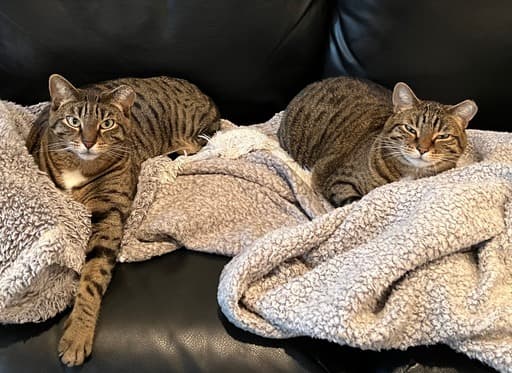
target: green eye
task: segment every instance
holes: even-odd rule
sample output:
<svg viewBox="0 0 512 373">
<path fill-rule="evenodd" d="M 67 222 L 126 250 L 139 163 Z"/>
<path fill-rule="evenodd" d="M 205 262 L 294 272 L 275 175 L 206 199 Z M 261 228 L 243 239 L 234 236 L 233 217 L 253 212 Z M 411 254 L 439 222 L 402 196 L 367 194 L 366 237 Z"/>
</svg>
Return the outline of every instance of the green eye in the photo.
<svg viewBox="0 0 512 373">
<path fill-rule="evenodd" d="M 404 129 L 405 127 L 406 131 L 414 135 L 418 134 L 417 133 L 417 131 L 412 127 L 406 124 L 404 124 Z"/>
<path fill-rule="evenodd" d="M 115 125 L 115 124 L 114 120 L 110 119 L 106 119 L 108 120 L 103 121 L 100 126 L 102 130 L 103 129 L 105 130 L 112 129 Z"/>
<path fill-rule="evenodd" d="M 66 116 L 66 123 L 70 126 L 74 128 L 76 128 L 80 127 L 80 121 L 77 117 L 71 116 Z"/>
<path fill-rule="evenodd" d="M 447 139 L 452 136 L 449 134 L 439 134 L 436 138 L 441 140 L 443 139 Z"/>
</svg>

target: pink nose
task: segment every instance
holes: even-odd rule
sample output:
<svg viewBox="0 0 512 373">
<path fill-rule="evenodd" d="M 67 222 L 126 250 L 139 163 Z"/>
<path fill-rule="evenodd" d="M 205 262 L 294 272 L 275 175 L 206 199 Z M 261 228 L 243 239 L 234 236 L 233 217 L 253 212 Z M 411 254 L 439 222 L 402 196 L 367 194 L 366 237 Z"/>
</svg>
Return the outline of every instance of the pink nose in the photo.
<svg viewBox="0 0 512 373">
<path fill-rule="evenodd" d="M 82 141 L 84 145 L 87 149 L 89 149 L 94 146 L 95 142 L 93 141 L 88 141 L 84 140 Z"/>
<path fill-rule="evenodd" d="M 421 155 L 422 155 L 427 152 L 428 152 L 429 149 L 428 148 L 418 147 L 417 148 L 417 149 Z"/>
</svg>

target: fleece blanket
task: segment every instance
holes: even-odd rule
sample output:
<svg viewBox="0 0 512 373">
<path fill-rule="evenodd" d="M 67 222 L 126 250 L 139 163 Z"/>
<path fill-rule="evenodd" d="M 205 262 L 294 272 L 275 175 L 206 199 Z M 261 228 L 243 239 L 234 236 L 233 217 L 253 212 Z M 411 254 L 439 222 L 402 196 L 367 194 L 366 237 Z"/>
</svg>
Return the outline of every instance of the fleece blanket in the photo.
<svg viewBox="0 0 512 373">
<path fill-rule="evenodd" d="M 58 191 L 46 175 L 40 172 L 25 146 L 25 139 L 38 113 L 46 104 L 26 108 L 7 102 L 0 101 L 0 323 L 15 323 L 46 320 L 66 308 L 72 301 L 79 272 L 84 261 L 86 244 L 90 233 L 90 219 L 85 207 Z"/>
<path fill-rule="evenodd" d="M 296 165 L 277 144 L 273 135 L 279 122 L 279 114 L 268 123 L 250 128 L 237 128 L 228 122 L 199 154 L 172 161 L 165 157 L 157 157 L 144 163 L 132 212 L 128 219 L 120 261 L 144 260 L 182 247 L 235 257 L 222 272 L 217 299 L 223 311 L 236 326 L 267 337 L 282 338 L 305 335 L 368 349 L 404 348 L 421 344 L 445 343 L 502 371 L 512 371 L 512 275 L 510 202 L 512 174 L 512 134 L 469 131 L 470 145 L 458 168 L 430 178 L 393 183 L 375 190 L 360 201 L 338 209 L 332 209 L 311 187 L 310 174 Z M 87 211 L 57 190 L 37 169 L 22 146 L 27 124 L 33 121 L 36 108 L 23 108 L 3 102 L 0 106 L 0 171 L 0 230 L 0 317 L 3 322 L 38 321 L 52 316 L 70 302 L 83 259 L 83 252 L 89 232 Z"/>
</svg>

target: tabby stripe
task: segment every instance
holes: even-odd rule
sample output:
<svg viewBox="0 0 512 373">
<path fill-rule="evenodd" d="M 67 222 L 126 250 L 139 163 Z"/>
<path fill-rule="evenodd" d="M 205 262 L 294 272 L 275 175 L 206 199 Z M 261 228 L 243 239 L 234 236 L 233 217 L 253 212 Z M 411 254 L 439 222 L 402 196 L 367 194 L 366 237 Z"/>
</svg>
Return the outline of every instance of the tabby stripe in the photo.
<svg viewBox="0 0 512 373">
<path fill-rule="evenodd" d="M 179 84 L 174 84 L 174 89 L 177 93 L 177 94 L 181 95 L 181 94 L 185 93 L 183 89 L 185 88 L 182 81 L 180 80 L 178 80 L 175 82 Z M 170 82 L 167 82 L 165 79 L 164 81 L 165 83 L 170 84 Z"/>
<path fill-rule="evenodd" d="M 313 145 L 311 150 L 313 150 L 315 154 L 316 159 L 322 155 L 317 153 L 319 151 L 318 147 L 320 147 L 320 150 L 325 148 L 329 142 L 329 140 L 333 140 L 332 134 L 330 130 L 332 126 L 323 126 L 321 135 L 319 137 L 318 141 Z M 329 118 L 329 122 L 332 123 L 334 119 L 336 123 L 341 123 L 345 122 L 347 115 L 340 116 L 340 114 L 345 108 L 340 108 Z"/>
<path fill-rule="evenodd" d="M 433 124 L 434 128 L 438 128 L 438 127 L 440 123 L 440 118 L 436 116 L 434 119 L 434 120 Z"/>
<path fill-rule="evenodd" d="M 396 128 L 402 126 L 402 124 L 394 124 L 391 129 L 391 131 L 395 130 Z M 416 123 L 416 126 L 418 126 L 418 123 Z"/>
<path fill-rule="evenodd" d="M 155 110 L 150 103 L 146 103 L 146 107 L 150 110 L 146 110 L 146 125 L 139 129 L 144 132 L 144 136 L 153 139 L 151 142 L 152 155 L 161 154 L 159 143 L 159 139 L 156 132 L 156 127 L 158 124 L 158 116 Z"/>
<path fill-rule="evenodd" d="M 455 138 L 460 149 L 464 148 L 463 147 L 461 139 L 459 136 L 455 136 Z"/>
<path fill-rule="evenodd" d="M 88 302 L 90 301 L 85 300 L 83 301 L 77 302 L 76 306 L 82 309 L 82 310 L 86 310 L 90 312 L 90 313 L 94 315 L 94 311 L 92 308 L 92 304 Z M 80 294 L 79 292 L 78 294 Z M 82 298 L 83 300 L 83 297 Z"/>
<path fill-rule="evenodd" d="M 180 123 L 184 123 L 189 124 L 184 126 L 181 130 L 182 136 L 184 136 L 184 138 L 192 138 L 193 133 L 192 132 L 194 129 L 192 125 L 190 124 L 194 123 L 190 117 L 190 110 L 191 110 L 190 106 L 188 106 L 183 109 L 183 122 Z"/>
<path fill-rule="evenodd" d="M 93 285 L 97 292 L 97 294 L 101 296 L 103 293 L 104 292 L 103 287 L 101 284 L 94 280 L 91 280 L 90 283 L 91 284 Z M 87 286 L 89 286 L 88 284 Z"/>
<path fill-rule="evenodd" d="M 146 97 L 144 92 L 140 91 L 137 91 L 137 101 L 141 102 L 142 104 L 148 102 L 148 98 Z"/>
<path fill-rule="evenodd" d="M 170 139 L 175 136 L 177 138 L 179 134 L 177 130 L 176 125 L 178 123 L 179 117 L 179 112 L 178 114 L 179 109 L 177 107 L 176 102 L 172 101 L 170 103 L 171 110 L 170 115 L 170 122 L 168 126 L 164 126 L 164 129 L 166 138 Z"/>
<path fill-rule="evenodd" d="M 139 113 L 133 113 L 136 120 L 137 120 L 139 128 L 136 128 L 133 132 L 133 134 L 136 138 L 138 143 L 143 147 L 146 152 L 152 152 L 153 150 L 152 144 L 154 142 L 149 140 L 152 140 L 146 136 L 144 136 L 142 132 L 142 128 L 140 128 L 144 122 L 144 121 L 139 118 L 141 117 L 138 117 Z M 140 150 L 138 150 L 139 152 L 140 154 Z"/>
<path fill-rule="evenodd" d="M 110 208 L 109 210 L 103 211 L 93 211 L 91 215 L 91 222 L 92 224 L 96 224 L 106 219 L 110 214 Z"/>
<path fill-rule="evenodd" d="M 92 249 L 87 255 L 86 261 L 96 258 L 98 258 L 107 259 L 109 264 L 114 264 L 116 260 L 116 250 L 103 246 L 97 245 L 92 248 Z"/>
<path fill-rule="evenodd" d="M 94 297 L 96 295 L 88 283 L 86 286 L 86 290 L 88 294 L 89 293 L 90 296 Z"/>
<path fill-rule="evenodd" d="M 177 132 L 171 132 L 171 127 L 174 123 L 174 119 L 173 115 L 176 111 L 175 103 L 175 99 L 173 98 L 172 91 L 167 85 L 165 86 L 159 84 L 157 85 L 160 89 L 160 90 L 167 99 L 168 103 L 171 108 L 169 117 L 171 119 L 167 123 L 163 122 L 160 127 L 163 130 L 165 139 L 169 139 L 168 143 L 170 143 L 172 138 L 171 137 L 172 133 L 179 133 Z M 157 99 L 160 104 L 163 109 L 165 104 L 161 102 L 159 98 L 162 95 L 159 95 Z"/>
<path fill-rule="evenodd" d="M 130 83 L 131 86 L 136 88 L 140 88 L 141 87 L 139 81 L 135 80 L 132 80 Z M 137 93 L 138 95 L 138 92 Z"/>
<path fill-rule="evenodd" d="M 54 172 L 53 164 L 49 162 L 48 161 L 48 165 L 47 170 L 49 175 L 52 180 L 57 180 L 56 176 Z"/>
<path fill-rule="evenodd" d="M 206 110 L 204 113 L 203 111 L 200 115 L 199 114 L 199 112 L 196 113 L 197 116 L 198 114 L 199 116 L 199 118 L 194 117 L 194 123 L 203 124 L 205 120 L 205 118 L 208 114 L 208 112 Z"/>
<path fill-rule="evenodd" d="M 153 119 L 150 124 L 149 128 L 151 133 L 152 138 L 156 138 L 156 126 L 158 123 L 158 114 L 155 108 L 153 107 L 151 103 L 148 103 L 147 106 L 153 117 Z"/>
<path fill-rule="evenodd" d="M 83 312 L 86 316 L 90 317 L 94 317 L 94 313 L 84 307 L 80 307 L 81 312 Z"/>
</svg>

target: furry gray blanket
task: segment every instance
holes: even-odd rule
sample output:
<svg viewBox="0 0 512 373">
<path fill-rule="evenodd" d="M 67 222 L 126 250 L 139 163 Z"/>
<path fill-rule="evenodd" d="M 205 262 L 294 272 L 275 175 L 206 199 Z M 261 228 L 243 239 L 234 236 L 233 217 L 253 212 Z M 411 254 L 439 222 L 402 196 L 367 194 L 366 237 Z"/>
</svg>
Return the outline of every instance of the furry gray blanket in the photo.
<svg viewBox="0 0 512 373">
<path fill-rule="evenodd" d="M 79 272 L 83 263 L 86 244 L 90 233 L 89 215 L 84 207 L 67 196 L 58 191 L 46 175 L 40 172 L 25 147 L 25 138 L 42 105 L 27 108 L 0 101 L 0 323 L 15 323 L 46 320 L 66 308 L 73 299 Z"/>
<path fill-rule="evenodd" d="M 430 178 L 393 183 L 377 189 L 358 202 L 339 209 L 332 209 L 311 187 L 310 174 L 297 166 L 268 134 L 273 134 L 280 119 L 278 115 L 267 124 L 250 128 L 236 128 L 228 122 L 199 154 L 172 161 L 165 157 L 157 157 L 144 163 L 133 209 L 127 222 L 120 261 L 144 260 L 181 247 L 235 257 L 224 270 L 219 283 L 218 300 L 223 312 L 237 326 L 267 337 L 280 338 L 306 335 L 368 349 L 404 348 L 421 344 L 445 343 L 502 371 L 512 371 L 512 223 L 509 203 L 512 190 L 512 134 L 475 131 L 469 131 L 470 147 L 458 168 Z M 33 321 L 46 319 L 65 307 L 70 301 L 82 262 L 88 227 L 86 211 L 57 190 L 37 169 L 22 146 L 25 123 L 34 120 L 29 110 L 5 103 L 0 106 L 1 193 L 0 214 L 0 316 L 3 322 Z"/>
</svg>

